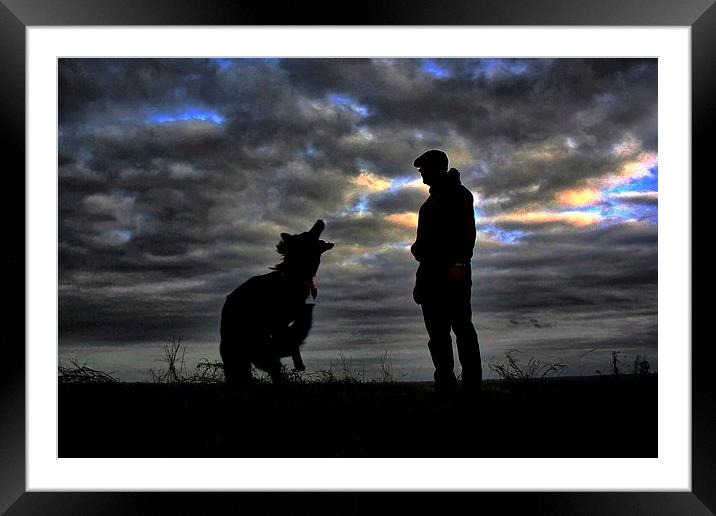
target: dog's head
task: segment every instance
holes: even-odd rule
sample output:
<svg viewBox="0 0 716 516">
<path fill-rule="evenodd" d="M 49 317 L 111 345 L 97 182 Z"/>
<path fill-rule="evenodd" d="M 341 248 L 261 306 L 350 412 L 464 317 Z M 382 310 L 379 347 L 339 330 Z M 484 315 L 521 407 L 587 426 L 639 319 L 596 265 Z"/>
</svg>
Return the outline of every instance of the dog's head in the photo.
<svg viewBox="0 0 716 516">
<path fill-rule="evenodd" d="M 325 226 L 324 222 L 319 219 L 310 230 L 296 235 L 292 235 L 285 233 L 281 233 L 281 241 L 276 247 L 278 252 L 284 257 L 281 268 L 285 270 L 289 268 L 295 273 L 305 277 L 314 277 L 320 263 L 320 258 L 321 254 L 333 248 L 335 244 L 320 239 L 320 234 L 324 230 Z"/>
</svg>

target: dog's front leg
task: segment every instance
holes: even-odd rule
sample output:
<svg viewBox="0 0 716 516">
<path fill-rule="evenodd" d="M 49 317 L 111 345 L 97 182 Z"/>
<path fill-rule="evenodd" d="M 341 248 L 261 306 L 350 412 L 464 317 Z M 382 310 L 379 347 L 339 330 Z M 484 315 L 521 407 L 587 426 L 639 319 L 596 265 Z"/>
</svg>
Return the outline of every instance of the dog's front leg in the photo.
<svg viewBox="0 0 716 516">
<path fill-rule="evenodd" d="M 302 360 L 302 355 L 301 357 L 300 349 L 297 348 L 293 354 L 292 353 L 292 358 L 294 365 L 294 369 L 297 371 L 305 371 L 306 368 Z"/>
<path fill-rule="evenodd" d="M 290 337 L 291 341 L 299 345 L 305 340 L 312 326 L 312 318 L 313 310 L 315 305 L 311 304 L 306 304 L 301 306 L 293 323 L 290 327 Z"/>
<path fill-rule="evenodd" d="M 298 371 L 304 371 L 305 368 L 300 351 L 300 340 L 296 341 L 295 333 L 291 331 L 293 327 L 289 327 L 284 335 L 276 338 L 277 344 L 276 348 L 280 350 L 278 354 L 282 357 L 291 357 L 294 365 L 294 369 Z"/>
<path fill-rule="evenodd" d="M 312 326 L 312 317 L 313 309 L 315 305 L 311 304 L 304 304 L 300 310 L 298 316 L 290 328 L 290 341 L 293 348 L 291 355 L 294 364 L 294 368 L 298 371 L 305 371 L 305 368 L 300 351 L 300 346 L 306 338 Z"/>
</svg>

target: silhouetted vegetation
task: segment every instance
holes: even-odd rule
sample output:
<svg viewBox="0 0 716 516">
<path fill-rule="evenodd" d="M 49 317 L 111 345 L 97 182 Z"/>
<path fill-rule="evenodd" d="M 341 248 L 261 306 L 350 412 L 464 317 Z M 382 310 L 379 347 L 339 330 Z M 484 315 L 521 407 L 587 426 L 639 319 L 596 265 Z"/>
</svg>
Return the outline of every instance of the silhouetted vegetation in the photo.
<svg viewBox="0 0 716 516">
<path fill-rule="evenodd" d="M 153 383 L 225 383 L 223 364 L 219 361 L 212 362 L 205 358 L 196 365 L 193 373 L 189 374 L 187 370 L 185 362 L 186 346 L 182 346 L 180 338 L 173 337 L 170 343 L 166 344 L 163 348 L 163 355 L 165 366 L 159 369 L 149 369 L 149 375 Z"/>
<path fill-rule="evenodd" d="M 58 384 L 114 383 L 120 381 L 112 375 L 116 373 L 115 371 L 108 373 L 87 367 L 86 363 L 81 364 L 75 359 L 70 359 L 68 365 L 59 365 L 58 370 Z"/>
<path fill-rule="evenodd" d="M 633 374 L 640 376 L 644 376 L 650 374 L 651 368 L 646 356 L 641 356 L 637 354 L 634 360 L 633 365 Z"/>
<path fill-rule="evenodd" d="M 521 382 L 519 390 L 502 380 L 486 380 L 479 396 L 459 391 L 451 397 L 437 396 L 430 382 L 421 383 L 344 381 L 337 370 L 335 380 L 273 384 L 267 379 L 239 388 L 217 383 L 133 383 L 61 384 L 59 390 L 59 457 L 657 457 L 657 376 L 624 375 L 618 382 L 603 381 L 598 377 L 553 377 L 534 382 Z"/>
<path fill-rule="evenodd" d="M 604 370 L 597 370 L 596 372 L 599 376 L 606 377 L 608 376 L 618 378 L 628 373 L 623 366 L 623 361 L 620 357 L 623 353 L 619 351 L 612 351 L 610 355 L 610 359 L 608 368 Z M 635 376 L 643 377 L 651 374 L 651 366 L 646 356 L 637 354 L 632 362 L 627 365 L 631 367 L 631 374 Z"/>
<path fill-rule="evenodd" d="M 176 383 L 185 381 L 186 375 L 185 361 L 184 360 L 186 348 L 181 346 L 181 339 L 173 337 L 171 343 L 163 346 L 164 358 L 166 365 L 166 369 L 150 369 L 149 372 L 151 378 L 154 383 Z"/>
<path fill-rule="evenodd" d="M 224 383 L 222 363 L 202 359 L 191 372 L 185 365 L 186 347 L 177 338 L 163 348 L 163 367 L 150 370 L 151 383 L 123 383 L 113 376 L 72 361 L 59 369 L 59 448 L 61 457 L 369 457 L 451 457 L 655 457 L 657 453 L 657 375 L 651 372 L 647 358 L 639 355 L 625 367 L 634 371 L 627 375 L 618 352 L 611 355 L 609 374 L 598 377 L 563 377 L 564 363 L 537 360 L 533 357 L 522 364 L 516 350 L 508 350 L 504 361 L 490 365 L 501 379 L 484 381 L 481 394 L 460 391 L 450 396 L 435 396 L 431 382 L 416 383 L 394 382 L 390 358 L 386 349 L 378 378 L 366 379 L 364 367 L 357 367 L 340 351 L 338 362 L 321 371 L 303 372 L 282 368 L 283 382 L 275 386 L 267 374 L 259 373 L 247 386 L 233 387 Z M 618 430 L 621 439 L 603 439 Z"/>
<path fill-rule="evenodd" d="M 186 345 L 182 345 L 180 338 L 172 338 L 170 342 L 163 347 L 163 367 L 149 369 L 149 376 L 152 383 L 225 383 L 223 364 L 219 361 L 210 361 L 204 357 L 196 366 L 194 370 L 190 375 L 185 363 Z M 337 365 L 329 363 L 329 367 L 310 372 L 300 371 L 288 368 L 284 363 L 281 367 L 281 373 L 284 383 L 336 383 L 355 384 L 368 382 L 373 383 L 389 383 L 393 382 L 391 359 L 386 349 L 379 367 L 379 376 L 366 381 L 365 368 L 363 364 L 360 369 L 353 366 L 352 360 L 346 357 L 342 350 L 339 350 L 339 361 Z M 270 375 L 256 368 L 252 368 L 253 383 L 263 384 L 271 381 Z"/>
<path fill-rule="evenodd" d="M 566 364 L 561 361 L 546 362 L 531 356 L 526 364 L 521 364 L 518 355 L 521 351 L 514 349 L 510 349 L 505 352 L 505 361 L 501 362 L 494 362 L 489 364 L 489 368 L 498 375 L 501 379 L 513 382 L 520 381 L 522 382 L 531 380 L 548 378 L 562 374 L 566 368 Z"/>
<path fill-rule="evenodd" d="M 365 371 L 365 366 L 361 365 L 360 369 L 353 366 L 352 360 L 347 358 L 341 349 L 339 352 L 339 363 L 336 367 L 331 361 L 327 369 L 320 369 L 313 373 L 289 373 L 287 377 L 289 381 L 293 381 L 321 383 L 357 384 L 369 382 L 370 383 L 381 383 L 385 384 L 393 382 L 392 369 L 392 362 L 387 350 L 385 351 L 381 362 L 379 366 L 379 376 L 370 380 L 366 380 Z"/>
</svg>

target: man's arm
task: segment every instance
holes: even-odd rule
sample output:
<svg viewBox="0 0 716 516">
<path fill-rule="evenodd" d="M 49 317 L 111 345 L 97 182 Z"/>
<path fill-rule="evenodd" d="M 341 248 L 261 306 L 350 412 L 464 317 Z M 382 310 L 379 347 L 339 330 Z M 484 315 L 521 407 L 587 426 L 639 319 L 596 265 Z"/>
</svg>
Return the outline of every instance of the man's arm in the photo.
<svg viewBox="0 0 716 516">
<path fill-rule="evenodd" d="M 473 204 L 473 198 L 471 193 L 466 188 L 461 197 L 455 204 L 454 218 L 452 222 L 455 231 L 453 234 L 454 241 L 453 245 L 452 262 L 448 275 L 449 279 L 455 281 L 459 281 L 465 279 L 471 258 L 472 258 L 476 236 L 476 231 Z"/>
<path fill-rule="evenodd" d="M 425 238 L 424 233 L 424 228 L 421 222 L 421 214 L 422 210 L 419 211 L 418 218 L 418 223 L 416 233 L 416 238 L 415 242 L 411 246 L 411 253 L 418 262 L 422 262 L 424 258 L 424 242 Z"/>
<path fill-rule="evenodd" d="M 470 191 L 465 188 L 462 195 L 459 203 L 457 203 L 457 211 L 455 223 L 457 230 L 456 235 L 455 262 L 467 264 L 471 261 L 474 251 L 476 236 L 476 228 L 473 203 L 473 197 Z"/>
</svg>

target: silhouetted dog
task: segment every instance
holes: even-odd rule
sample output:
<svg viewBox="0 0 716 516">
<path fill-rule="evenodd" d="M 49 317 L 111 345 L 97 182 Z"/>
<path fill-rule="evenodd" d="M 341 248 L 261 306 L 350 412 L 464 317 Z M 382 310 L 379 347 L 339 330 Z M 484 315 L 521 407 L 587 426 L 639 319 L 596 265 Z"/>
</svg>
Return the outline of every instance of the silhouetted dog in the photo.
<svg viewBox="0 0 716 516">
<path fill-rule="evenodd" d="M 276 246 L 283 259 L 281 263 L 272 268 L 274 272 L 250 278 L 228 295 L 221 314 L 221 336 L 220 351 L 227 383 L 241 384 L 249 381 L 252 377 L 251 364 L 269 373 L 274 383 L 280 382 L 281 357 L 292 356 L 296 370 L 304 370 L 299 349 L 311 329 L 313 305 L 305 303 L 310 293 L 315 299 L 317 291 L 312 281 L 319 267 L 321 254 L 333 248 L 334 244 L 318 239 L 326 224 L 319 219 L 309 231 L 296 235 L 281 233 L 281 242 Z"/>
</svg>

